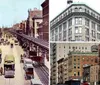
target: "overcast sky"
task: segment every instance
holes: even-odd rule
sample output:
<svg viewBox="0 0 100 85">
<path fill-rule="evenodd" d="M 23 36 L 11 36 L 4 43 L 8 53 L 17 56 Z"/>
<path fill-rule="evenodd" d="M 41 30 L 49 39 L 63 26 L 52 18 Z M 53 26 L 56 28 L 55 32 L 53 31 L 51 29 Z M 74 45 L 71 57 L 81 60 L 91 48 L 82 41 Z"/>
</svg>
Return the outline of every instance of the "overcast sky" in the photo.
<svg viewBox="0 0 100 85">
<path fill-rule="evenodd" d="M 36 8 L 41 9 L 43 9 L 41 7 L 41 3 L 45 0 L 0 0 L 0 27 L 5 26 L 10 26 L 15 23 L 20 22 L 23 20 L 27 19 L 28 15 L 28 9 L 31 9 L 29 8 L 34 9 L 36 6 Z"/>
<path fill-rule="evenodd" d="M 50 6 L 49 4 L 50 8 L 50 21 L 54 18 L 65 9 L 66 9 L 67 5 L 67 0 L 50 0 Z M 100 0 L 73 0 L 73 2 L 80 2 L 85 3 L 96 11 L 100 13 Z"/>
</svg>

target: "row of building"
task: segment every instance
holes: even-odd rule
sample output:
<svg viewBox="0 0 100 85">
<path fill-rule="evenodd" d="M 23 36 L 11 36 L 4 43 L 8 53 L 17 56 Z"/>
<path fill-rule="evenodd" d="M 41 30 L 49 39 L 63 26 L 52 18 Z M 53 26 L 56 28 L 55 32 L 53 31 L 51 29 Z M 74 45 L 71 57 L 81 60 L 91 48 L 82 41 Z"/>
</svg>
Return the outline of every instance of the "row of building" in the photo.
<svg viewBox="0 0 100 85">
<path fill-rule="evenodd" d="M 22 21 L 22 22 L 14 24 L 13 27 L 14 30 L 20 30 L 25 34 L 31 36 L 31 37 L 40 38 L 47 41 L 49 40 L 49 0 L 45 0 L 41 5 L 43 10 L 42 10 L 35 8 L 33 9 L 35 10 L 30 10 L 32 9 L 28 10 L 28 15 L 27 19 Z"/>
<path fill-rule="evenodd" d="M 82 81 L 89 81 L 87 82 L 92 83 L 91 85 L 95 82 L 98 82 L 99 81 L 98 77 L 99 67 L 98 47 L 98 43 L 58 43 L 54 44 L 56 43 L 51 43 L 51 83 L 50 81 L 51 85 L 63 84 L 66 81 L 74 79 Z M 88 72 L 85 67 L 87 66 L 90 66 L 91 67 L 90 71 L 88 76 L 87 75 L 86 72 Z M 87 80 L 88 77 L 89 75 L 89 79 Z M 86 75 L 84 75 L 85 73 Z"/>
</svg>

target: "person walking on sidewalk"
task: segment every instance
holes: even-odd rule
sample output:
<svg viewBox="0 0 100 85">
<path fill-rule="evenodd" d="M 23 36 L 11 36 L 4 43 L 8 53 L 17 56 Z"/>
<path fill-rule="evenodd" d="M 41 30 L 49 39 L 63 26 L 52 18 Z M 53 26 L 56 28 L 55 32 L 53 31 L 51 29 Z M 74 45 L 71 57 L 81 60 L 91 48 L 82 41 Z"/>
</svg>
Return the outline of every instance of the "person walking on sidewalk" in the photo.
<svg viewBox="0 0 100 85">
<path fill-rule="evenodd" d="M 0 74 L 3 75 L 3 68 L 1 66 L 0 70 Z"/>
</svg>

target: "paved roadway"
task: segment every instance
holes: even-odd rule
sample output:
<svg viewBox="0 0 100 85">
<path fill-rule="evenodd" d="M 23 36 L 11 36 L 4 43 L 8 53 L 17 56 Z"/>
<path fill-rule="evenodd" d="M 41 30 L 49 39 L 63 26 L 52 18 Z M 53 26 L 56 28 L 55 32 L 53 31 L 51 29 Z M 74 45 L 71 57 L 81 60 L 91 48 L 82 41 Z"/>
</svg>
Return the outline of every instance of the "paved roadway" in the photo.
<svg viewBox="0 0 100 85">
<path fill-rule="evenodd" d="M 23 64 L 20 63 L 20 55 L 24 53 L 21 47 L 19 46 L 14 46 L 14 48 L 10 48 L 10 45 L 2 45 L 4 44 L 0 45 L 0 47 L 2 50 L 2 64 L 1 62 L 0 66 L 4 66 L 3 65 L 4 58 L 6 54 L 13 54 L 15 58 L 15 77 L 13 78 L 4 78 L 4 75 L 0 76 L 0 85 L 30 85 L 30 81 L 29 80 L 25 80 L 24 75 Z M 35 74 L 35 78 L 39 78 L 36 73 L 35 71 L 34 74 L 35 72 L 34 76 Z M 9 41 L 12 42 L 13 42 L 11 38 Z"/>
</svg>

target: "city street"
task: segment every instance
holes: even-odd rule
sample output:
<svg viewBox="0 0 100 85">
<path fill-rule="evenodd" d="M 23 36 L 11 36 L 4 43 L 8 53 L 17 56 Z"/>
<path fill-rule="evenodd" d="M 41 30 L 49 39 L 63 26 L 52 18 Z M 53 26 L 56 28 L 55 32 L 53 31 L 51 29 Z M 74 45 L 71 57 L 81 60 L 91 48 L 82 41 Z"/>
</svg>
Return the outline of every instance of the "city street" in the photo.
<svg viewBox="0 0 100 85">
<path fill-rule="evenodd" d="M 10 45 L 5 45 L 1 44 L 0 47 L 2 50 L 2 63 L 0 64 L 0 68 L 2 66 L 3 68 L 4 60 L 5 55 L 10 54 L 14 55 L 15 59 L 15 77 L 13 78 L 5 78 L 4 75 L 0 76 L 0 85 L 30 85 L 30 80 L 25 80 L 24 75 L 23 65 L 24 64 L 20 63 L 20 55 L 24 53 L 21 47 L 17 45 L 15 47 L 15 44 L 13 48 L 10 47 Z M 35 72 L 34 70 L 34 77 L 39 79 L 36 73 Z M 13 40 L 12 39 L 8 40 L 13 43 Z"/>
</svg>

